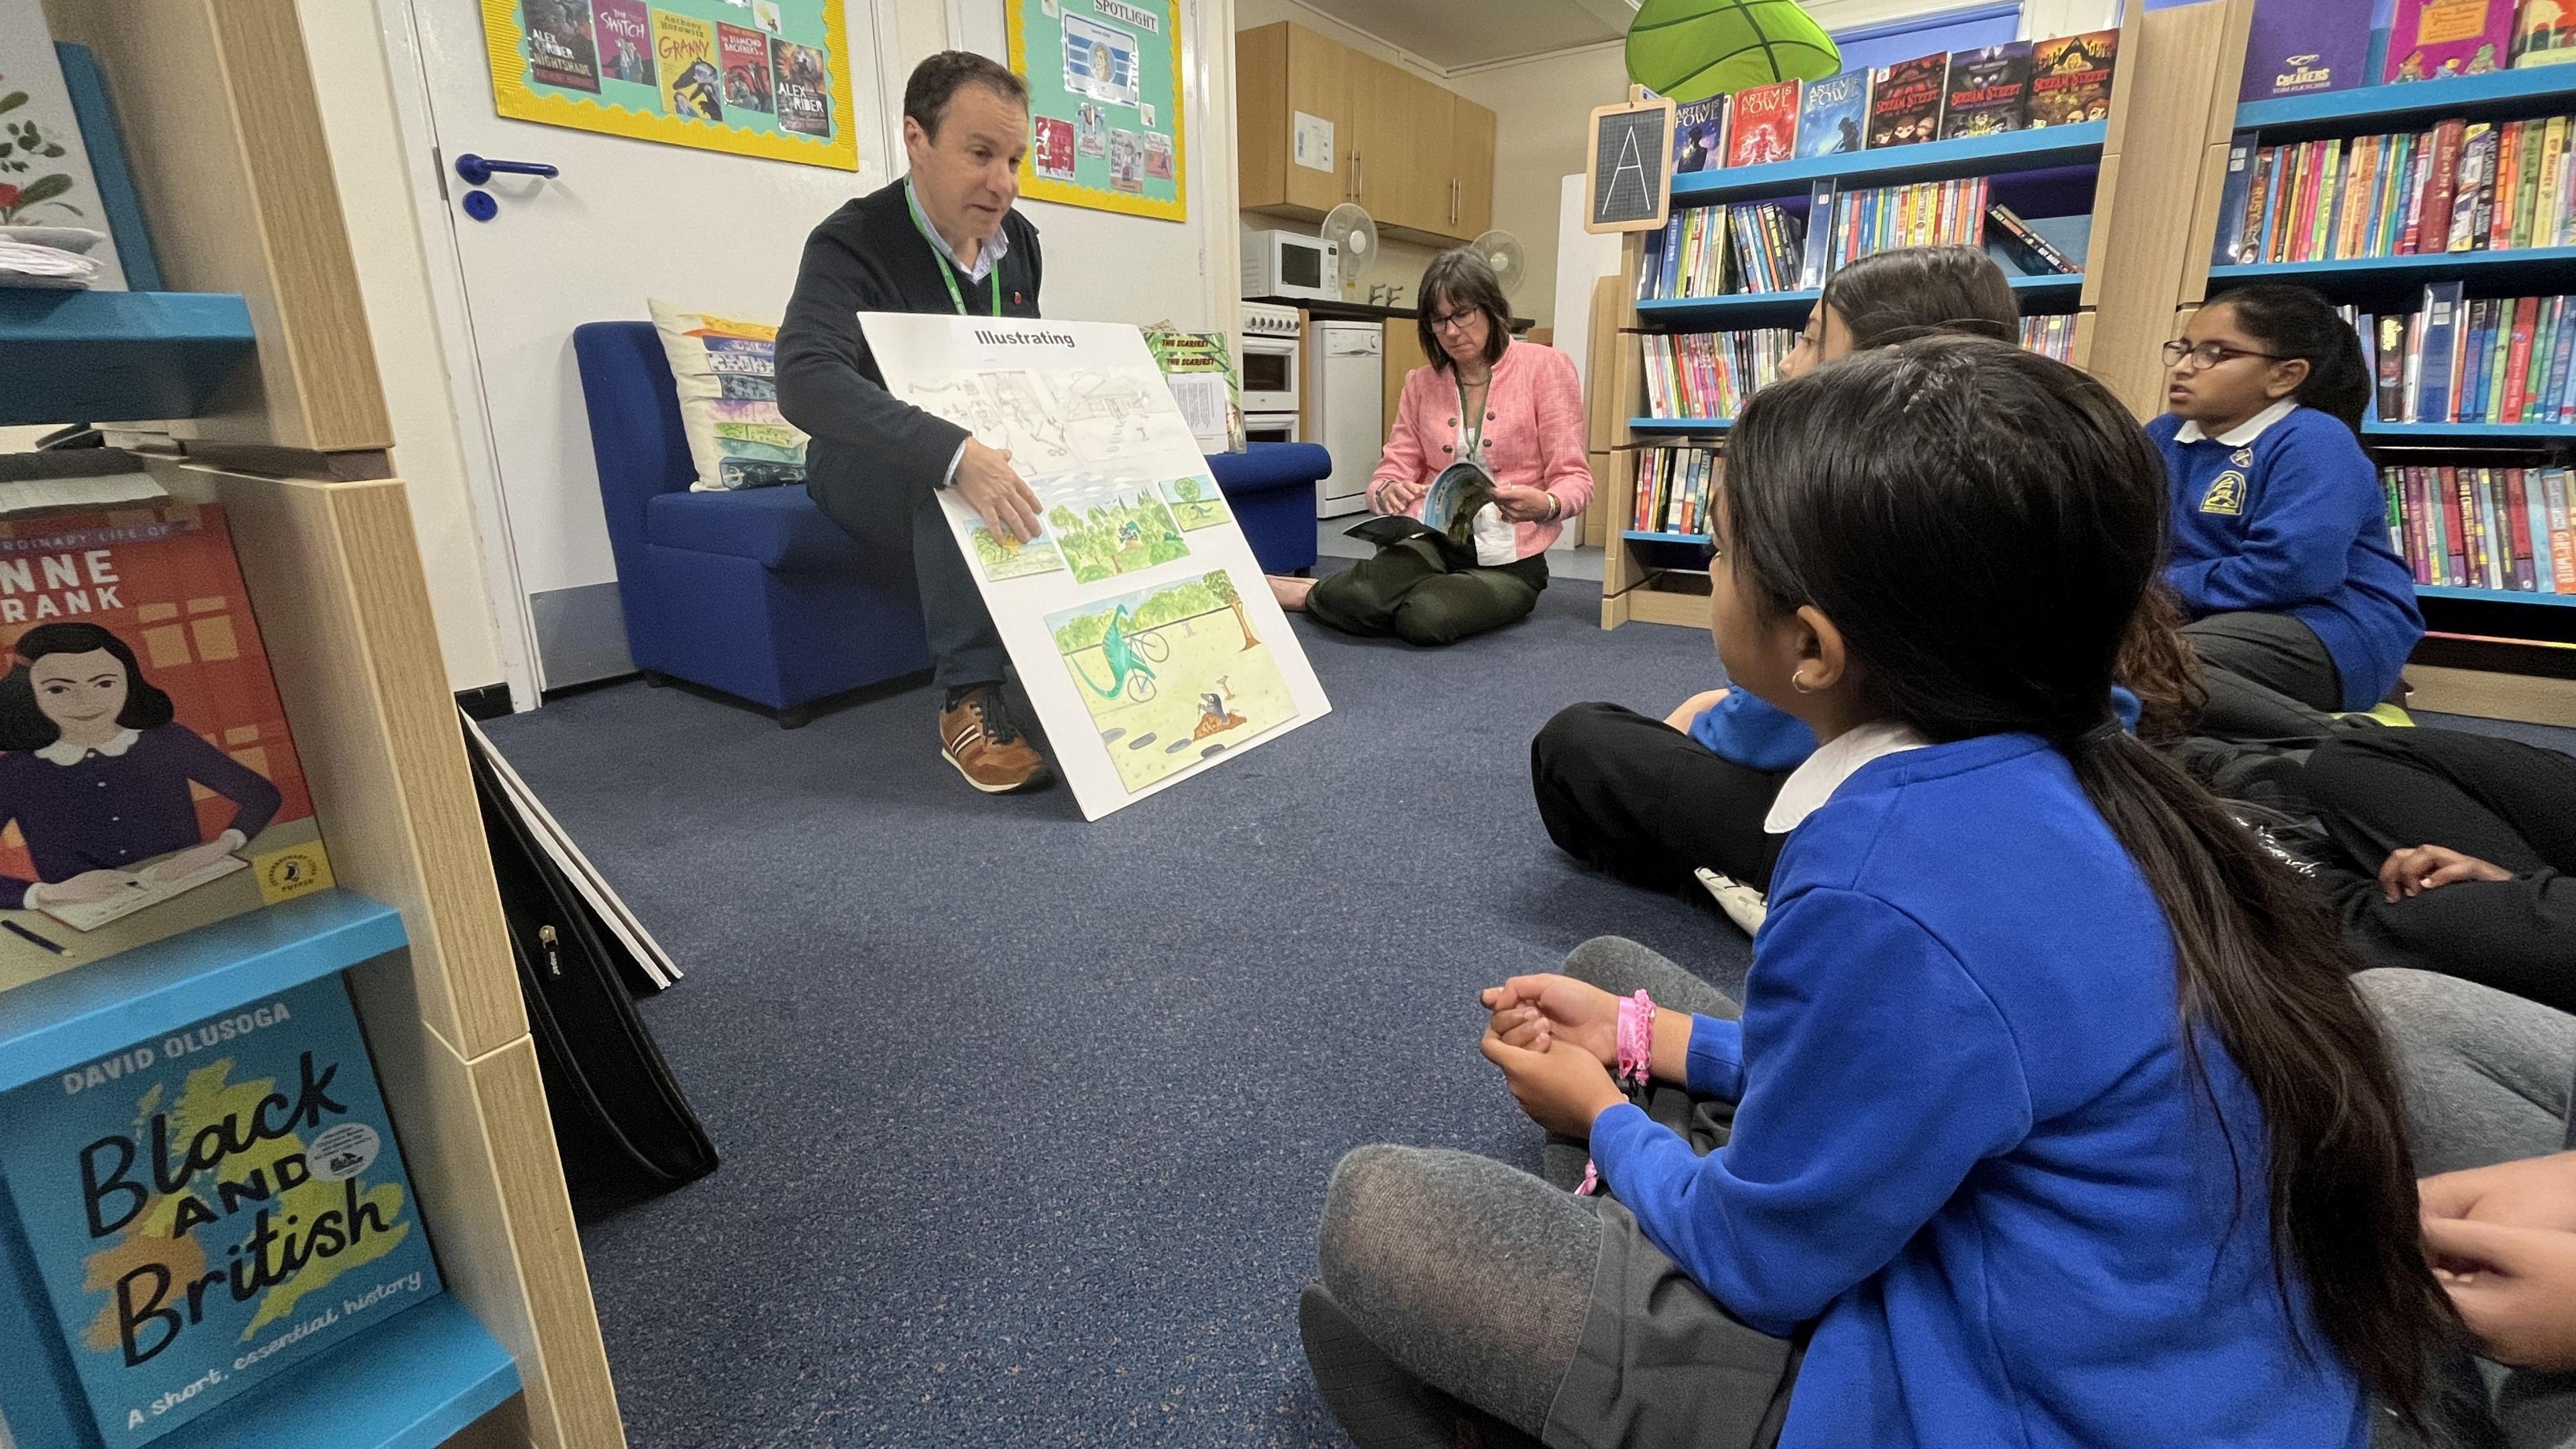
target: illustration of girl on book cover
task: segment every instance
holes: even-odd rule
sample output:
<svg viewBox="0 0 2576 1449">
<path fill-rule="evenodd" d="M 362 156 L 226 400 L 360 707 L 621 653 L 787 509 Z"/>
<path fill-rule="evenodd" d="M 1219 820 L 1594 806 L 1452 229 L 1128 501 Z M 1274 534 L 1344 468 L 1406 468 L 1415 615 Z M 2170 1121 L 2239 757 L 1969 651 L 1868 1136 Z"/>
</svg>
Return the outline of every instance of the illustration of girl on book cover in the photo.
<svg viewBox="0 0 2576 1449">
<path fill-rule="evenodd" d="M 0 825 L 15 823 L 38 879 L 0 874 L 0 906 L 40 910 L 77 922 L 80 907 L 98 907 L 138 888 L 173 888 L 195 876 L 207 881 L 240 868 L 240 853 L 280 810 L 279 787 L 176 719 L 172 698 L 145 678 L 134 650 L 115 633 L 94 623 L 67 622 L 37 626 L 18 638 L 0 695 Z M 207 839 L 191 789 L 192 781 L 237 807 L 226 827 Z"/>
</svg>

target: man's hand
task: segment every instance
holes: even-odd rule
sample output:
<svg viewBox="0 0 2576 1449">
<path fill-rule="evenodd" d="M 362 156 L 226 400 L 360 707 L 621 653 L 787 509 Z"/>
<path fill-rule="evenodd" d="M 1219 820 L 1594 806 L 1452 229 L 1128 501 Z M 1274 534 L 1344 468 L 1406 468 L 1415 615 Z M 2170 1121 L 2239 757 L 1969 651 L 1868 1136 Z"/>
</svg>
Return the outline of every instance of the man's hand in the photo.
<svg viewBox="0 0 2576 1449">
<path fill-rule="evenodd" d="M 1489 1031 L 1511 1046 L 1531 1051 L 1547 1051 L 1552 1040 L 1560 1040 L 1596 1058 L 1607 1069 L 1617 1064 L 1617 1026 L 1620 998 L 1587 983 L 1557 973 L 1517 976 L 1482 993 L 1482 1001 L 1492 1013 Z"/>
<path fill-rule="evenodd" d="M 2576 1233 L 2576 1152 L 2563 1152 L 2434 1176 L 2419 1181 L 2421 1212 L 2429 1218 L 2462 1219 L 2503 1225 Z"/>
<path fill-rule="evenodd" d="M 1542 489 L 1496 481 L 1493 487 L 1495 505 L 1503 518 L 1514 523 L 1547 521 L 1557 516 L 1553 496 Z"/>
<path fill-rule="evenodd" d="M 1666 723 L 1675 730 L 1689 731 L 1699 716 L 1728 696 L 1730 690 L 1722 687 L 1694 694 L 1666 717 Z"/>
<path fill-rule="evenodd" d="M 2422 1222 L 2426 1256 L 2469 1330 L 2481 1341 L 2488 1356 L 2501 1363 L 2551 1372 L 2576 1370 L 2576 1233 L 2428 1216 Z"/>
<path fill-rule="evenodd" d="M 2378 873 L 2386 901 L 2392 903 L 2453 882 L 2466 880 L 2503 881 L 2512 879 L 2511 871 L 2444 846 L 2429 844 L 2393 851 Z"/>
<path fill-rule="evenodd" d="M 1511 1092 L 1528 1116 L 1541 1127 L 1573 1138 L 1589 1138 L 1594 1120 L 1606 1109 L 1627 1101 L 1611 1079 L 1608 1069 L 1592 1054 L 1569 1043 L 1557 1043 L 1546 1050 L 1532 1051 L 1509 1045 L 1489 1027 L 1481 1042 L 1481 1053 L 1504 1071 Z"/>
<path fill-rule="evenodd" d="M 1378 507 L 1383 512 L 1392 516 L 1407 513 L 1423 498 L 1429 487 L 1429 480 L 1388 479 L 1377 490 Z"/>
<path fill-rule="evenodd" d="M 1036 539 L 1043 531 L 1040 502 L 1011 465 L 1010 451 L 993 449 L 970 437 L 966 442 L 951 485 L 955 494 L 980 516 L 995 537 L 1008 537 L 1024 543 Z"/>
</svg>

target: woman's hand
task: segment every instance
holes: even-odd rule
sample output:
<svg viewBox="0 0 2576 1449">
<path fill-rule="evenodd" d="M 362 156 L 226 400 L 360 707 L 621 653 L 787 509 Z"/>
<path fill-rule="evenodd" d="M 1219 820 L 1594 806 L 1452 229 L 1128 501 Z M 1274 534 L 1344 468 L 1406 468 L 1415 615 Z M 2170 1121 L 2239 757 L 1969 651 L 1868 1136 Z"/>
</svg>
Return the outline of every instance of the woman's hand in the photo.
<svg viewBox="0 0 2576 1449">
<path fill-rule="evenodd" d="M 1729 689 L 1723 687 L 1694 694 L 1666 717 L 1666 723 L 1674 729 L 1687 732 L 1701 715 L 1728 696 Z"/>
<path fill-rule="evenodd" d="M 1380 510 L 1391 515 L 1407 513 L 1420 502 L 1430 486 L 1429 480 L 1412 480 L 1400 478 L 1389 478 L 1376 489 Z"/>
<path fill-rule="evenodd" d="M 1589 1138 L 1594 1120 L 1604 1111 L 1628 1100 L 1612 1081 L 1608 1069 L 1590 1053 L 1562 1040 L 1542 1050 L 1529 1050 L 1508 1044 L 1490 1026 L 1481 1041 L 1481 1053 L 1503 1070 L 1511 1092 L 1526 1114 L 1541 1127 L 1573 1138 Z"/>
<path fill-rule="evenodd" d="M 1481 995 L 1492 1016 L 1488 1029 L 1508 1045 L 1531 1051 L 1545 1051 L 1552 1040 L 1562 1040 L 1593 1056 L 1607 1070 L 1617 1062 L 1617 1027 L 1620 997 L 1560 973 L 1517 976 Z"/>
<path fill-rule="evenodd" d="M 2386 899 L 2389 903 L 2461 880 L 2503 881 L 2512 879 L 2511 871 L 2444 846 L 2427 845 L 2393 851 L 2380 869 L 2379 878 Z"/>
<path fill-rule="evenodd" d="M 2461 1219 L 2512 1226 L 2576 1233 L 2576 1152 L 2563 1152 L 2434 1176 L 2418 1182 L 2422 1214 L 2429 1218 Z"/>
<path fill-rule="evenodd" d="M 1549 521 L 1559 516 L 1553 495 L 1542 489 L 1521 485 L 1498 482 L 1493 487 L 1495 505 L 1504 519 L 1517 523 Z"/>
<path fill-rule="evenodd" d="M 2576 1370 L 2576 1233 L 2427 1215 L 2422 1223 L 2426 1256 L 2469 1330 L 2481 1341 L 2488 1356 L 2501 1363 L 2551 1372 Z"/>
<path fill-rule="evenodd" d="M 138 883 L 134 874 L 114 869 L 95 869 L 78 874 L 62 882 L 40 883 L 26 891 L 25 903 L 30 908 L 45 904 L 84 904 L 105 900 Z"/>
<path fill-rule="evenodd" d="M 145 868 L 139 876 L 146 884 L 159 884 L 186 876 L 232 854 L 242 843 L 237 832 L 227 830 L 215 840 L 182 850 Z"/>
</svg>

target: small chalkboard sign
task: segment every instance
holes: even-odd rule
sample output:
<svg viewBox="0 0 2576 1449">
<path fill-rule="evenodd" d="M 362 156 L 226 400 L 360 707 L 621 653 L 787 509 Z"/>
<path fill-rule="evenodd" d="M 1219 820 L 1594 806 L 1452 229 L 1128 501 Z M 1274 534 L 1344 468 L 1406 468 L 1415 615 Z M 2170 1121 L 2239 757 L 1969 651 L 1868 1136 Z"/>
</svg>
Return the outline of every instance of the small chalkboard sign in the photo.
<svg viewBox="0 0 2576 1449">
<path fill-rule="evenodd" d="M 1585 227 L 1588 232 L 1601 233 L 1656 230 L 1665 226 L 1669 212 L 1671 173 L 1670 145 L 1676 106 L 1669 99 L 1658 99 L 1597 108 L 1590 113 Z"/>
</svg>

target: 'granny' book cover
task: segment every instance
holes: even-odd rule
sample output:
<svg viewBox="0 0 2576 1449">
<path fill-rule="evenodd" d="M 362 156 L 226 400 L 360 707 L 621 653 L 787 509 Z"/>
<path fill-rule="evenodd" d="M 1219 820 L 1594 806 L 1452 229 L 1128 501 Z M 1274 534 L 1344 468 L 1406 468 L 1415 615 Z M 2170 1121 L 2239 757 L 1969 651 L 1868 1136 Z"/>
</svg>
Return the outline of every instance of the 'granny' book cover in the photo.
<svg viewBox="0 0 2576 1449">
<path fill-rule="evenodd" d="M 2514 0 L 2397 0 L 2384 65 L 2383 82 L 2400 82 L 2493 72 L 2509 65 L 2515 7 Z"/>
<path fill-rule="evenodd" d="M 0 520 L 0 847 L 0 992 L 176 933 L 327 887 L 333 880 L 307 787 L 220 509 L 169 505 Z"/>
<path fill-rule="evenodd" d="M 2028 106 L 2030 127 L 2076 124 L 2108 118 L 2120 33 L 2116 28 L 2038 41 L 2034 44 Z"/>
<path fill-rule="evenodd" d="M 442 1290 L 387 1113 L 343 981 L 334 975 L 252 1003 L 0 1097 L 0 1163 L 28 1253 L 101 1439 L 111 1449 L 146 1444 L 307 1358 Z"/>
<path fill-rule="evenodd" d="M 2022 129 L 2026 123 L 2026 94 L 2029 80 L 2032 44 L 2025 40 L 1956 52 L 1950 55 L 1941 139 L 1994 135 Z"/>
<path fill-rule="evenodd" d="M 2371 42 L 2372 0 L 2257 0 L 2253 13 L 2239 100 L 2249 102 L 2282 96 L 2339 90 L 2364 85 Z"/>
<path fill-rule="evenodd" d="M 1864 150 L 1869 72 L 1855 69 L 1806 84 L 1799 122 L 1797 156 L 1807 158 L 1855 153 Z"/>
<path fill-rule="evenodd" d="M 1934 140 L 1940 128 L 1947 69 L 1947 54 L 1941 53 L 1900 62 L 1872 71 L 1867 144 L 1870 149 Z"/>
<path fill-rule="evenodd" d="M 716 28 L 708 21 L 659 9 L 652 11 L 655 44 L 664 87 L 664 99 L 673 115 L 715 122 L 724 117 Z"/>
</svg>

